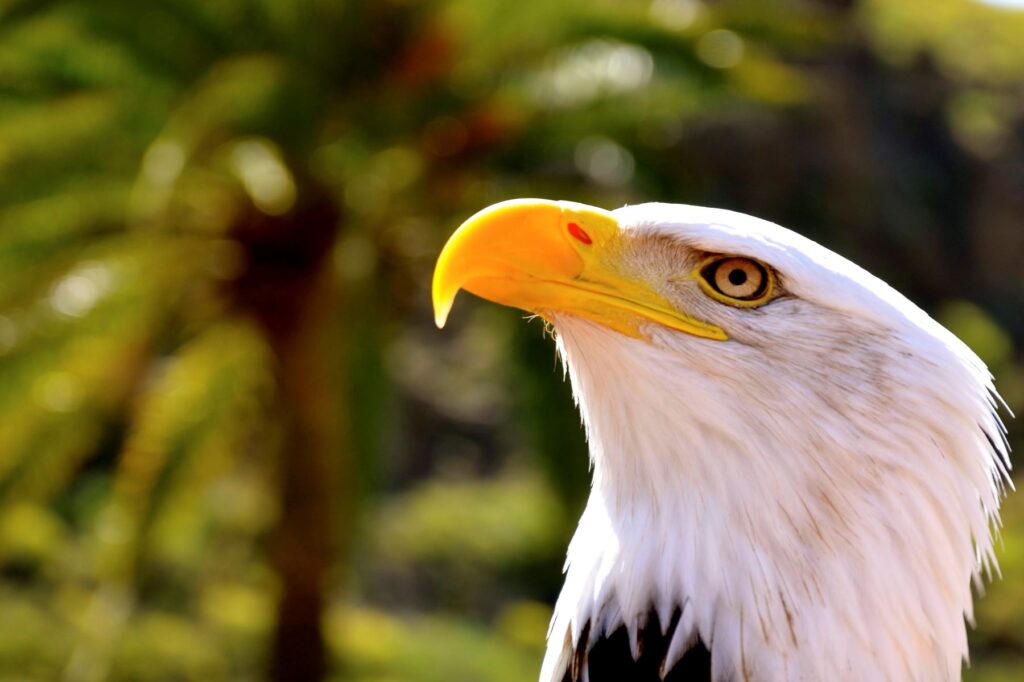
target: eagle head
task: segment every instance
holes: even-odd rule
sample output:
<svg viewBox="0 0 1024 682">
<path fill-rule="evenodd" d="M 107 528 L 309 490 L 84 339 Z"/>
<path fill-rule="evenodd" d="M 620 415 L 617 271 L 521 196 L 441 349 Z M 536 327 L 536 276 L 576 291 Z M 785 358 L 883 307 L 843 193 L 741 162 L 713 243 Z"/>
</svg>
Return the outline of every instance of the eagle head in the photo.
<svg viewBox="0 0 1024 682">
<path fill-rule="evenodd" d="M 972 617 L 972 585 L 993 562 L 991 530 L 1008 476 L 1008 452 L 990 373 L 962 342 L 884 282 L 831 251 L 778 225 L 730 211 L 683 205 L 645 204 L 608 211 L 574 203 L 530 199 L 499 203 L 473 216 L 454 233 L 439 257 L 432 288 L 437 322 L 442 326 L 459 289 L 537 314 L 550 322 L 585 425 L 594 469 L 591 494 L 567 553 L 565 585 L 555 607 L 540 681 L 615 679 L 688 679 L 694 670 L 711 680 L 956 680 L 967 655 L 966 624 Z"/>
</svg>

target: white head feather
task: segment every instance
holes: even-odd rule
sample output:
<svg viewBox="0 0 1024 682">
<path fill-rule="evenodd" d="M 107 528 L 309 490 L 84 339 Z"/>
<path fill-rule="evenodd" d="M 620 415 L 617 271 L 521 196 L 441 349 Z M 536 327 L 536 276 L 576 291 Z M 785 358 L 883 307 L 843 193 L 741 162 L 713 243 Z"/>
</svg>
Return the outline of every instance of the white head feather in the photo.
<svg viewBox="0 0 1024 682">
<path fill-rule="evenodd" d="M 965 619 L 972 620 L 972 578 L 994 562 L 990 526 L 995 520 L 1010 461 L 989 372 L 973 351 L 887 284 L 819 245 L 777 225 L 735 212 L 680 205 L 644 204 L 614 212 L 635 247 L 627 251 L 628 268 L 682 308 L 726 330 L 729 341 L 710 340 L 650 325 L 649 340 L 631 338 L 581 318 L 552 314 L 558 343 L 588 433 L 593 469 L 592 493 L 568 552 L 565 584 L 552 620 L 541 682 L 558 682 L 587 622 L 593 636 L 625 624 L 633 639 L 653 606 L 663 624 L 682 609 L 666 665 L 668 669 L 698 635 L 711 649 L 715 679 L 788 680 L 956 680 L 967 654 Z M 747 256 L 772 266 L 787 294 L 758 309 L 740 309 L 714 302 L 683 276 L 694 268 L 685 255 L 707 252 Z"/>
</svg>

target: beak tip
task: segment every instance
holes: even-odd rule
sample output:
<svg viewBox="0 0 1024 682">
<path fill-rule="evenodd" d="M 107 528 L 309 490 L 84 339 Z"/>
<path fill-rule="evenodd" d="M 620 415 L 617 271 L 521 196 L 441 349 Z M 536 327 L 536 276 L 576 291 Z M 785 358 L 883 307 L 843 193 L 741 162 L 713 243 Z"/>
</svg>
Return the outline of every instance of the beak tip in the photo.
<svg viewBox="0 0 1024 682">
<path fill-rule="evenodd" d="M 446 297 L 434 297 L 433 303 L 435 324 L 438 329 L 443 329 L 445 325 L 454 301 L 454 295 Z"/>
</svg>

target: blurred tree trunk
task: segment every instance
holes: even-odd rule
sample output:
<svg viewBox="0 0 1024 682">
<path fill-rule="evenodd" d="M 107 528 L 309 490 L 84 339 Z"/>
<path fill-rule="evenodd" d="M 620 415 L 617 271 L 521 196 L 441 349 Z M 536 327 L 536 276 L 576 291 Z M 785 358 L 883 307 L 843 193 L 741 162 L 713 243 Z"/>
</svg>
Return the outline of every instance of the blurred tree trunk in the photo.
<svg viewBox="0 0 1024 682">
<path fill-rule="evenodd" d="M 285 433 L 279 467 L 280 520 L 272 551 L 282 590 L 271 663 L 271 678 L 283 682 L 315 682 L 325 678 L 327 654 L 321 630 L 326 576 L 332 565 L 335 533 L 331 494 L 336 474 L 334 459 L 337 439 L 333 429 L 334 408 L 326 359 L 323 355 L 323 312 L 330 309 L 329 283 L 321 282 L 300 304 L 307 309 L 302 322 L 279 348 Z"/>
<path fill-rule="evenodd" d="M 327 576 L 337 558 L 337 525 L 349 525 L 332 495 L 339 494 L 346 502 L 350 492 L 347 462 L 340 453 L 339 414 L 334 387 L 327 323 L 335 309 L 335 295 L 330 268 L 330 255 L 340 217 L 335 205 L 312 185 L 300 185 L 299 203 L 286 215 L 271 217 L 254 211 L 238 223 L 233 235 L 243 247 L 248 260 L 244 275 L 236 282 L 238 302 L 260 323 L 277 357 L 280 404 L 284 430 L 278 466 L 280 517 L 271 545 L 271 557 L 282 585 L 268 677 L 281 682 L 317 682 L 326 676 L 328 657 L 322 630 Z"/>
</svg>

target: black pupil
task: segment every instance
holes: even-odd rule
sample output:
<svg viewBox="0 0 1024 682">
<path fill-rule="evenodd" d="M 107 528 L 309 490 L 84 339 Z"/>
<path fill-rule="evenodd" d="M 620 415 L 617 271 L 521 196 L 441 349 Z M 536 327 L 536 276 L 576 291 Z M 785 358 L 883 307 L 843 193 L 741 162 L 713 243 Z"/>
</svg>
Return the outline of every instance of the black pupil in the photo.
<svg viewBox="0 0 1024 682">
<path fill-rule="evenodd" d="M 741 286 L 746 282 L 748 277 L 746 271 L 737 268 L 730 271 L 728 275 L 729 282 L 735 286 Z"/>
</svg>

